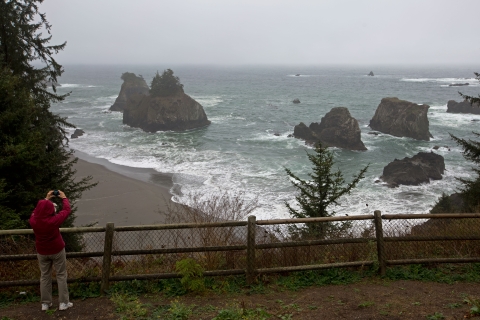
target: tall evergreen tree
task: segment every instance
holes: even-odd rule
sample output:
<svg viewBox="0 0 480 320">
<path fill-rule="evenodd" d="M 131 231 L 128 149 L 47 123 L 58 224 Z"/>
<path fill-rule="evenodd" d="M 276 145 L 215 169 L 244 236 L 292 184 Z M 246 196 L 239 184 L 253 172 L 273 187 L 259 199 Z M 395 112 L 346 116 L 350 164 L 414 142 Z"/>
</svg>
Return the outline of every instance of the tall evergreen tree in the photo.
<svg viewBox="0 0 480 320">
<path fill-rule="evenodd" d="M 335 215 L 331 205 L 338 205 L 339 198 L 346 194 L 350 194 L 352 190 L 364 176 L 368 168 L 368 165 L 357 174 L 353 178 L 351 182 L 345 185 L 345 180 L 340 170 L 334 170 L 334 155 L 328 149 L 317 144 L 315 148 L 315 154 L 307 153 L 308 158 L 313 165 L 312 173 L 307 174 L 312 180 L 304 180 L 295 175 L 289 169 L 285 169 L 288 175 L 292 180 L 292 184 L 298 189 L 299 195 L 295 198 L 300 208 L 296 210 L 286 202 L 285 204 L 293 218 L 305 218 L 328 217 Z M 337 231 L 347 224 L 321 223 L 307 223 L 305 228 L 300 228 L 294 227 L 294 231 L 301 236 L 326 237 L 333 231 Z"/>
<path fill-rule="evenodd" d="M 73 166 L 77 159 L 73 157 L 73 150 L 69 149 L 66 128 L 74 126 L 49 110 L 51 103 L 62 101 L 67 95 L 57 95 L 55 86 L 57 79 L 63 72 L 62 66 L 55 61 L 53 55 L 64 48 L 66 43 L 55 46 L 48 46 L 51 36 L 43 37 L 41 31 L 46 30 L 49 34 L 51 27 L 44 14 L 38 11 L 38 6 L 44 0 L 0 0 L 0 152 L 2 156 L 0 160 L 0 228 L 28 227 L 27 221 L 38 199 L 44 197 L 47 191 L 53 189 L 61 189 L 66 193 L 73 204 L 83 191 L 95 185 L 90 183 L 91 177 L 76 181 Z M 76 216 L 72 215 L 63 226 L 71 226 Z M 19 218 L 13 218 L 12 214 Z"/>
</svg>

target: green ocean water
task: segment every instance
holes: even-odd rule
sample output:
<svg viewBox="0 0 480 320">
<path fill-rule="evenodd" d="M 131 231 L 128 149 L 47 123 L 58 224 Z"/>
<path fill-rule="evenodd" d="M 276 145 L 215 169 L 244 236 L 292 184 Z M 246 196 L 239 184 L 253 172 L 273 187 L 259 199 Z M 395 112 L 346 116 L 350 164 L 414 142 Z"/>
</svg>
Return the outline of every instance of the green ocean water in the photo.
<svg viewBox="0 0 480 320">
<path fill-rule="evenodd" d="M 64 74 L 59 80 L 59 93 L 72 92 L 65 101 L 52 107 L 52 111 L 68 117 L 69 121 L 86 132 L 81 138 L 71 140 L 70 146 L 89 155 L 127 166 L 153 168 L 160 172 L 173 173 L 174 186 L 171 191 L 175 201 L 185 202 L 188 192 L 200 192 L 207 195 L 221 191 L 244 192 L 247 197 L 258 197 L 261 206 L 255 213 L 258 218 L 276 218 L 288 216 L 283 202 L 293 200 L 295 192 L 284 170 L 285 166 L 304 178 L 311 168 L 305 153 L 312 151 L 303 141 L 288 137 L 296 124 L 318 122 L 331 108 L 339 106 L 347 107 L 360 124 L 362 139 L 369 151 L 362 152 L 334 149 L 337 164 L 347 179 L 366 165 L 371 164 L 366 177 L 352 194 L 344 198 L 335 209 L 338 214 L 367 214 L 379 209 L 384 213 L 426 213 L 442 192 L 452 193 L 459 185 L 454 177 L 468 177 L 471 173 L 471 165 L 462 158 L 461 151 L 450 138 L 449 133 L 465 138 L 473 137 L 472 131 L 480 131 L 480 115 L 446 114 L 447 100 L 461 101 L 458 91 L 473 95 L 480 93 L 480 86 L 474 78 L 473 71 L 480 71 L 480 66 L 377 66 L 373 67 L 357 66 L 225 66 L 109 65 L 66 65 Z M 108 111 L 118 94 L 122 83 L 121 74 L 127 71 L 143 75 L 149 84 L 157 70 L 161 71 L 171 67 L 184 85 L 185 92 L 201 103 L 212 124 L 205 128 L 181 133 L 167 132 L 148 133 L 122 124 L 122 114 Z M 383 97 L 396 97 L 417 103 L 430 105 L 428 116 L 433 139 L 429 142 L 391 136 L 383 134 L 377 136 L 368 134 L 371 130 L 368 125 Z M 449 147 L 434 151 L 445 157 L 446 171 L 443 179 L 419 186 L 403 186 L 393 189 L 375 182 L 382 173 L 383 167 L 396 158 L 410 157 L 421 151 L 430 151 L 436 145 Z M 462 87 L 452 87 L 448 84 L 467 82 L 471 85 Z M 300 104 L 291 103 L 294 98 L 300 99 Z M 374 77 L 366 76 L 372 69 Z"/>
</svg>

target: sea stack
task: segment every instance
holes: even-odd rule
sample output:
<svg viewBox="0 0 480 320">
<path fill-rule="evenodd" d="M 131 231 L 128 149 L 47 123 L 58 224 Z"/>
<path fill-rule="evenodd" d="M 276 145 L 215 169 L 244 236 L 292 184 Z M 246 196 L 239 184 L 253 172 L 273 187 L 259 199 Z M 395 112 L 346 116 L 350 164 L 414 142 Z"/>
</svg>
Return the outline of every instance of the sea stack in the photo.
<svg viewBox="0 0 480 320">
<path fill-rule="evenodd" d="M 123 123 L 133 127 L 138 127 L 148 132 L 165 131 L 182 131 L 194 129 L 207 126 L 211 123 L 207 118 L 203 108 L 199 103 L 183 92 L 183 86 L 179 81 L 178 77 L 173 76 L 173 70 L 167 69 L 161 76 L 157 73 L 153 79 L 151 88 L 148 95 L 140 94 L 133 94 L 128 100 L 123 115 Z"/>
<path fill-rule="evenodd" d="M 114 103 L 109 110 L 112 111 L 118 111 L 123 112 L 127 103 L 128 99 L 132 96 L 137 94 L 144 95 L 148 95 L 150 89 L 145 81 L 142 76 L 137 76 L 133 73 L 126 72 L 122 74 L 121 79 L 124 81 L 121 87 L 120 92 Z"/>
<path fill-rule="evenodd" d="M 480 104 L 476 103 L 472 105 L 469 101 L 465 100 L 462 102 L 457 102 L 453 100 L 449 100 L 447 104 L 447 112 L 450 113 L 457 113 L 476 114 L 480 114 Z"/>
<path fill-rule="evenodd" d="M 396 187 L 400 185 L 418 185 L 424 183 L 429 183 L 430 179 L 435 180 L 440 180 L 445 170 L 445 165 L 443 156 L 433 153 L 420 152 L 411 158 L 406 157 L 401 160 L 396 159 L 383 168 L 383 174 L 380 178 L 384 181 L 387 182 L 390 187 Z"/>
<path fill-rule="evenodd" d="M 418 140 L 422 140 L 429 141 L 432 136 L 429 131 L 429 122 L 427 116 L 429 106 L 425 104 L 421 105 L 407 101 L 399 99 L 395 97 L 383 98 L 376 111 L 374 116 L 370 121 L 370 126 L 373 130 L 399 137 L 409 137 Z"/>
<path fill-rule="evenodd" d="M 319 142 L 324 146 L 329 147 L 336 147 L 351 150 L 365 151 L 367 149 L 361 140 L 361 132 L 357 120 L 351 116 L 349 110 L 344 107 L 334 107 L 322 118 L 320 123 L 312 122 L 308 128 L 303 122 L 302 122 L 294 128 L 294 137 L 305 140 L 307 144 L 315 144 Z"/>
</svg>

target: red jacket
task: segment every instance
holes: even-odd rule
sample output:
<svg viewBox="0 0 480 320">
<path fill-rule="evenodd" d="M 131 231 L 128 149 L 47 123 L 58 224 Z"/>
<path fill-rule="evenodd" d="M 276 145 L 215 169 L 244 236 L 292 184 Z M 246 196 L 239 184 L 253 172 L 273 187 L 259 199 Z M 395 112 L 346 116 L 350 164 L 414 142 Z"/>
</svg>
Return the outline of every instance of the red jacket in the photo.
<svg viewBox="0 0 480 320">
<path fill-rule="evenodd" d="M 29 221 L 35 233 L 36 247 L 37 252 L 42 255 L 52 255 L 60 252 L 65 246 L 64 241 L 59 231 L 59 227 L 66 219 L 71 212 L 70 204 L 67 198 L 62 199 L 63 205 L 63 210 L 56 214 L 53 203 L 49 200 L 46 199 L 38 201 L 37 205 L 32 214 Z"/>
</svg>

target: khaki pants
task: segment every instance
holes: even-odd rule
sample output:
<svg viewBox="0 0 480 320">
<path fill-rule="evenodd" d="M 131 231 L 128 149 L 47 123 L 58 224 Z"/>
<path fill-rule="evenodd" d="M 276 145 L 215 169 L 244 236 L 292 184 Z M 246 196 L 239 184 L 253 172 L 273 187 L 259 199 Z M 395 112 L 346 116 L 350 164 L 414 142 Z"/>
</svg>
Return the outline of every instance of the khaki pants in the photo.
<svg viewBox="0 0 480 320">
<path fill-rule="evenodd" d="M 52 266 L 55 267 L 59 298 L 59 303 L 69 303 L 69 296 L 67 284 L 66 257 L 65 249 L 62 249 L 59 253 L 52 255 L 41 255 L 37 253 L 41 275 L 40 281 L 41 301 L 42 305 L 44 303 L 48 304 L 52 303 Z"/>
</svg>

